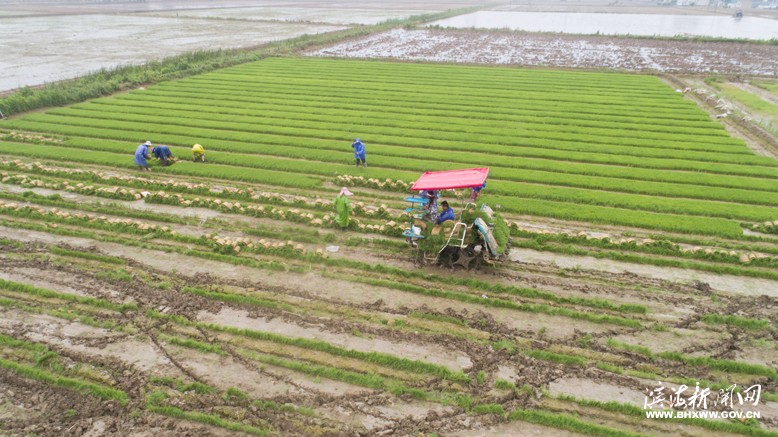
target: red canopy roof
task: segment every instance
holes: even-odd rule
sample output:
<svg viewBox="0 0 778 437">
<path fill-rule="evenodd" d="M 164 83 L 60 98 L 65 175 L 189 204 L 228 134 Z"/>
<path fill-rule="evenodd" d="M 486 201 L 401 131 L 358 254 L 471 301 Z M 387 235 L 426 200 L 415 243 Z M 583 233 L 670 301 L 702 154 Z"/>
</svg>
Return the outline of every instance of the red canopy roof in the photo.
<svg viewBox="0 0 778 437">
<path fill-rule="evenodd" d="M 425 172 L 413 185 L 410 190 L 434 190 L 451 189 L 481 187 L 488 176 L 489 168 L 470 168 L 472 169 L 452 170 L 447 171 Z"/>
</svg>

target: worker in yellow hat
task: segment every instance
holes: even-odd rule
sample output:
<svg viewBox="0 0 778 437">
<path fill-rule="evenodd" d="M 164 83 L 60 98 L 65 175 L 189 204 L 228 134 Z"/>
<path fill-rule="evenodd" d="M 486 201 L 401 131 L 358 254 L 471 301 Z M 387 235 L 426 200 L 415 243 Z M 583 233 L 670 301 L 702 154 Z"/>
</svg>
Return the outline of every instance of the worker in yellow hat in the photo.
<svg viewBox="0 0 778 437">
<path fill-rule="evenodd" d="M 193 155 L 193 162 L 196 162 L 198 159 L 205 163 L 205 153 L 204 148 L 203 146 L 199 144 L 195 144 L 192 149 Z"/>
</svg>

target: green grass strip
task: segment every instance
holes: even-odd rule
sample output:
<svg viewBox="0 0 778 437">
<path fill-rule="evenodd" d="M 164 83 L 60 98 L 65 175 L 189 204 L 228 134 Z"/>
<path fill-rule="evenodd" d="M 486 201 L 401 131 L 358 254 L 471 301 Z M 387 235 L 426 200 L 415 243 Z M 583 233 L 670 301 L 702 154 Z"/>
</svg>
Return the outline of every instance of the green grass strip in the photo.
<svg viewBox="0 0 778 437">
<path fill-rule="evenodd" d="M 493 298 L 484 298 L 471 294 L 438 290 L 404 283 L 366 278 L 355 278 L 351 280 L 372 285 L 385 287 L 428 296 L 444 298 L 467 303 L 471 303 L 490 307 L 505 308 L 526 312 L 554 315 L 589 321 L 594 323 L 613 324 L 637 328 L 642 326 L 641 321 L 615 316 L 586 313 L 564 308 L 558 308 L 543 304 L 518 303 L 506 300 Z"/>
<path fill-rule="evenodd" d="M 778 373 L 775 369 L 761 365 L 746 363 L 730 360 L 717 359 L 708 357 L 693 357 L 670 351 L 658 353 L 654 353 L 646 347 L 628 344 L 609 339 L 607 342 L 608 346 L 640 354 L 652 360 L 656 358 L 661 358 L 674 361 L 681 362 L 688 365 L 699 367 L 706 367 L 720 371 L 760 376 L 765 376 L 772 380 L 778 378 Z"/>
<path fill-rule="evenodd" d="M 772 380 L 778 379 L 778 373 L 775 369 L 765 366 L 740 362 L 729 360 L 716 359 L 708 357 L 691 357 L 675 352 L 663 352 L 656 354 L 656 356 L 690 365 L 709 368 L 726 372 L 730 372 L 744 374 L 748 375 L 765 376 Z"/>
<path fill-rule="evenodd" d="M 247 355 L 252 359 L 271 365 L 285 368 L 310 375 L 323 377 L 329 379 L 341 381 L 351 384 L 374 389 L 387 389 L 387 384 L 384 378 L 378 375 L 370 373 L 365 374 L 336 368 L 331 366 L 317 365 L 304 362 L 289 360 L 275 356 L 248 351 Z"/>
<path fill-rule="evenodd" d="M 681 423 L 701 427 L 712 431 L 716 431 L 731 434 L 738 434 L 756 437 L 774 437 L 778 436 L 777 432 L 764 430 L 760 428 L 732 421 L 709 420 L 696 418 L 686 418 Z M 570 396 L 562 395 L 559 399 L 576 403 L 585 406 L 598 408 L 607 411 L 635 417 L 646 418 L 645 414 L 646 410 L 635 405 L 613 401 L 603 402 L 594 400 L 580 399 Z M 674 419 L 659 419 L 677 423 Z"/>
<path fill-rule="evenodd" d="M 566 414 L 531 410 L 518 409 L 511 412 L 509 416 L 509 420 L 519 420 L 584 434 L 600 437 L 648 437 L 644 434 L 636 433 L 614 429 L 584 421 L 574 416 Z"/>
<path fill-rule="evenodd" d="M 70 389 L 106 400 L 115 400 L 124 405 L 128 402 L 127 393 L 120 390 L 54 374 L 33 367 L 22 365 L 12 361 L 0 359 L 0 367 L 7 369 L 16 373 L 20 376 L 40 381 L 49 384 Z"/>
<path fill-rule="evenodd" d="M 565 354 L 563 354 L 537 349 L 530 349 L 523 352 L 530 357 L 547 361 L 551 361 L 563 364 L 585 366 L 586 364 L 586 359 L 582 357 Z"/>
<path fill-rule="evenodd" d="M 190 383 L 186 383 L 178 379 L 170 377 L 165 377 L 151 376 L 148 380 L 149 383 L 168 386 L 182 393 L 185 393 L 189 391 L 193 391 L 199 394 L 207 394 L 215 392 L 216 389 L 207 385 L 195 381 Z"/>
<path fill-rule="evenodd" d="M 84 297 L 65 293 L 61 293 L 16 282 L 0 279 L 0 289 L 6 290 L 19 293 L 23 293 L 46 298 L 53 298 L 106 309 L 122 312 L 137 310 L 137 305 L 133 303 L 121 304 L 116 304 L 106 300 L 89 297 Z"/>
<path fill-rule="evenodd" d="M 294 312 L 296 309 L 291 305 L 270 300 L 257 298 L 240 294 L 226 293 L 206 290 L 194 287 L 184 287 L 182 291 L 214 300 L 217 300 L 225 302 L 244 304 L 262 307 L 278 309 Z"/>
<path fill-rule="evenodd" d="M 212 353 L 223 356 L 229 355 L 219 346 L 198 341 L 191 338 L 182 338 L 163 334 L 159 335 L 159 339 L 171 344 L 198 350 L 202 352 Z"/>
<path fill-rule="evenodd" d="M 732 315 L 706 314 L 700 319 L 704 322 L 710 324 L 721 324 L 743 328 L 743 329 L 756 330 L 769 329 L 771 325 L 770 321 L 765 319 L 756 319 L 748 318 Z"/>
<path fill-rule="evenodd" d="M 417 360 L 412 360 L 378 352 L 364 352 L 338 347 L 324 341 L 301 338 L 292 338 L 272 333 L 191 321 L 181 316 L 169 315 L 164 315 L 156 311 L 150 311 L 146 314 L 153 318 L 169 320 L 185 326 L 194 326 L 218 332 L 224 332 L 235 335 L 323 352 L 333 355 L 346 357 L 364 361 L 400 370 L 432 375 L 455 382 L 470 383 L 470 378 L 461 371 L 454 372 L 444 366 L 429 363 Z"/>
<path fill-rule="evenodd" d="M 270 434 L 271 430 L 265 428 L 261 428 L 232 421 L 226 420 L 217 416 L 198 412 L 188 412 L 176 407 L 167 406 L 147 405 L 146 409 L 151 412 L 171 417 L 199 422 L 209 425 L 218 427 L 232 431 L 241 432 L 253 435 L 262 436 L 266 436 Z"/>
<path fill-rule="evenodd" d="M 48 251 L 56 255 L 74 257 L 102 262 L 112 264 L 120 264 L 122 265 L 126 263 L 123 259 L 111 256 L 92 253 L 75 250 L 64 249 L 56 246 L 50 246 Z"/>
</svg>

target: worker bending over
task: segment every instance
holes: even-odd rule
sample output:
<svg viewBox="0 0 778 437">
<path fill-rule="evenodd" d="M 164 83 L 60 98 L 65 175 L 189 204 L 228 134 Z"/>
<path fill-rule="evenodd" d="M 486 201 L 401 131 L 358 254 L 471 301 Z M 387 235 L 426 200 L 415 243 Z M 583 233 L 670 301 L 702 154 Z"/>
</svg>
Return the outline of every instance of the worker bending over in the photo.
<svg viewBox="0 0 778 437">
<path fill-rule="evenodd" d="M 436 224 L 442 224 L 443 222 L 451 220 L 451 221 L 455 220 L 455 213 L 453 209 L 449 207 L 448 201 L 443 201 L 441 204 L 442 211 L 436 220 Z"/>
<path fill-rule="evenodd" d="M 151 141 L 147 141 L 144 143 L 139 145 L 136 150 L 134 157 L 134 161 L 141 171 L 150 171 L 147 160 L 149 157 L 148 147 L 152 145 Z"/>
<path fill-rule="evenodd" d="M 205 163 L 205 153 L 204 148 L 203 146 L 199 144 L 195 144 L 192 148 L 193 156 L 193 162 L 200 160 Z"/>
<path fill-rule="evenodd" d="M 335 220 L 342 230 L 344 230 L 349 227 L 351 208 L 350 203 L 348 197 L 354 195 L 348 189 L 347 187 L 343 187 L 339 194 L 335 200 L 335 204 L 337 215 Z"/>
<path fill-rule="evenodd" d="M 155 158 L 159 160 L 162 166 L 168 166 L 173 164 L 174 157 L 171 151 L 168 146 L 164 145 L 160 145 L 152 148 L 152 154 Z"/>
</svg>

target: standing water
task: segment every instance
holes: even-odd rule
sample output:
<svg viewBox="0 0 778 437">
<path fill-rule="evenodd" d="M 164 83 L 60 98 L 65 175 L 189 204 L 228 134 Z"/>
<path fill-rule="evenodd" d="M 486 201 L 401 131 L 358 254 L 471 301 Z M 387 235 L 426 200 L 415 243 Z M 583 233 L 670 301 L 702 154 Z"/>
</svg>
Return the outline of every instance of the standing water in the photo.
<svg viewBox="0 0 778 437">
<path fill-rule="evenodd" d="M 481 11 L 434 22 L 429 25 L 442 27 L 465 28 L 508 29 L 535 32 L 554 32 L 576 34 L 626 35 L 671 37 L 676 36 L 695 36 L 763 40 L 778 38 L 778 20 L 754 17 L 737 18 L 729 16 L 628 14 L 584 13 L 526 12 Z"/>
</svg>

